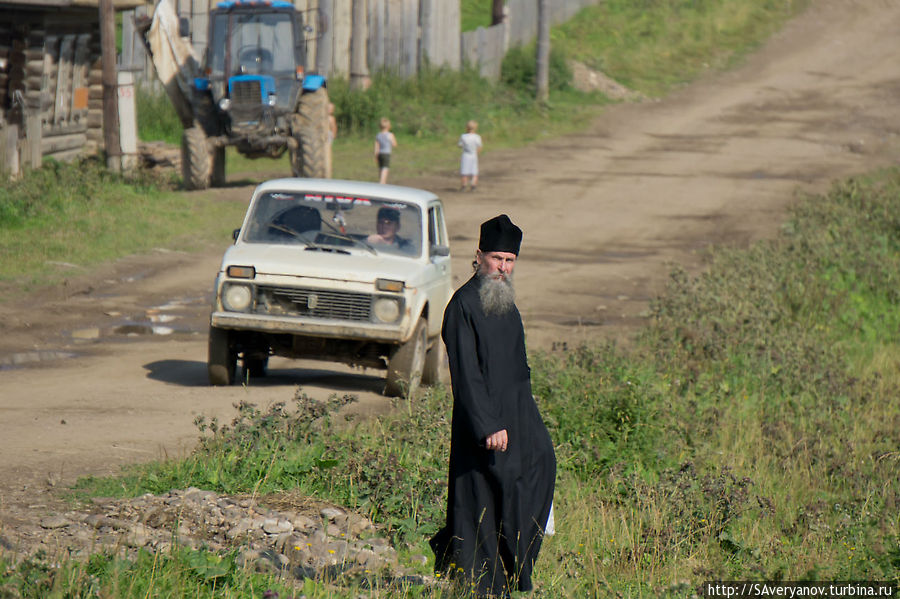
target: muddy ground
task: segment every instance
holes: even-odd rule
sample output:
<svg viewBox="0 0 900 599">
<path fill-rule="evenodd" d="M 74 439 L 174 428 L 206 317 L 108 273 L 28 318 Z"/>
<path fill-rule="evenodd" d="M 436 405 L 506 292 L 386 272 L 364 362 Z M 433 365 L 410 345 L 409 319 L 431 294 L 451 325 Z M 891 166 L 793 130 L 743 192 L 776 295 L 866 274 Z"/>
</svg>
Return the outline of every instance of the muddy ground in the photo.
<svg viewBox="0 0 900 599">
<path fill-rule="evenodd" d="M 582 133 L 515 150 L 490 151 L 490 133 L 486 130 L 480 189 L 474 194 L 459 193 L 453 164 L 440 176 L 393 182 L 431 189 L 445 199 L 457 285 L 468 277 L 480 222 L 503 211 L 526 231 L 516 276 L 529 347 L 550 350 L 611 337 L 624 338 L 644 319 L 651 299 L 662 289 L 674 262 L 695 272 L 702 268 L 704 250 L 714 244 L 744 245 L 776 234 L 788 208 L 800 193 L 825 191 L 832 180 L 897 162 L 900 145 L 900 2 L 889 0 L 814 0 L 811 8 L 731 73 L 711 75 L 664 100 L 615 105 Z M 261 405 L 291 399 L 298 385 L 314 396 L 348 392 L 360 395 L 359 410 L 387 410 L 379 372 L 354 370 L 328 364 L 272 360 L 270 376 L 248 387 L 212 388 L 206 385 L 206 328 L 212 280 L 227 239 L 194 255 L 161 249 L 87 273 L 75 266 L 65 285 L 0 307 L 0 537 L 12 538 L 28 529 L 58 503 L 55 490 L 84 474 L 112 474 L 123 464 L 185 454 L 198 436 L 192 420 L 199 414 L 231 419 L 233 402 L 244 399 Z M 212 193 L 223 202 L 246 202 L 252 187 L 236 184 Z"/>
</svg>

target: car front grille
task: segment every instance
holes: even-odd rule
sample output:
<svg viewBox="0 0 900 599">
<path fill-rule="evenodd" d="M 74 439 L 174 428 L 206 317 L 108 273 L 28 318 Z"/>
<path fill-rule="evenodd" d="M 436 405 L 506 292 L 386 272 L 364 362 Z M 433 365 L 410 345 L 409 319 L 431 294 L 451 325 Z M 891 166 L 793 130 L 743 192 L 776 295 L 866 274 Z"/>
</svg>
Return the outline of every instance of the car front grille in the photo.
<svg viewBox="0 0 900 599">
<path fill-rule="evenodd" d="M 365 293 L 299 288 L 277 287 L 258 287 L 257 292 L 257 312 L 262 314 L 302 316 L 326 319 L 357 321 L 367 321 L 371 319 L 372 296 Z"/>
<path fill-rule="evenodd" d="M 244 81 L 234 81 L 232 85 L 231 94 L 231 101 L 234 106 L 247 107 L 259 107 L 262 103 L 262 99 L 260 83 L 258 80 L 248 80 Z"/>
</svg>

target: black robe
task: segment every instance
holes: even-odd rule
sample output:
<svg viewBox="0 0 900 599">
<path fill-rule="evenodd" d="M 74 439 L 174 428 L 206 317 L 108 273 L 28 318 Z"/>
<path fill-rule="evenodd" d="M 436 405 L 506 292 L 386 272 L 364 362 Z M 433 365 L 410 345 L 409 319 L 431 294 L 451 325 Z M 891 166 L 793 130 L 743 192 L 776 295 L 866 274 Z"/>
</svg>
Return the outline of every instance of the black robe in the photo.
<svg viewBox="0 0 900 599">
<path fill-rule="evenodd" d="M 554 492 L 556 465 L 552 442 L 532 395 L 521 317 L 515 308 L 502 315 L 485 315 L 478 295 L 480 280 L 476 275 L 456 292 L 445 310 L 442 334 L 448 353 L 454 402 L 453 407 L 446 525 L 430 541 L 436 557 L 435 571 L 463 577 L 479 594 L 501 595 L 514 590 L 527 591 L 532 589 L 531 572 L 539 551 Z M 485 437 L 503 429 L 508 431 L 507 452 L 490 451 L 484 448 Z"/>
</svg>

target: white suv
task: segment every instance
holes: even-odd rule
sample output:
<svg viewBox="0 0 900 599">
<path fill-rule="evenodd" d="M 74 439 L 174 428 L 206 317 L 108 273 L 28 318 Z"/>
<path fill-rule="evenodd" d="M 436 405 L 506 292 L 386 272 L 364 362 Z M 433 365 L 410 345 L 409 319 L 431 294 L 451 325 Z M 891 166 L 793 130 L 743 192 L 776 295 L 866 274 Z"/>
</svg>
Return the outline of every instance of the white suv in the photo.
<svg viewBox="0 0 900 599">
<path fill-rule="evenodd" d="M 238 357 L 242 360 L 244 376 L 264 376 L 270 355 L 333 361 L 387 370 L 385 394 L 399 396 L 411 394 L 420 384 L 437 382 L 444 355 L 440 334 L 443 312 L 452 292 L 449 246 L 441 200 L 430 192 L 406 187 L 351 181 L 294 178 L 274 180 L 259 185 L 254 192 L 241 228 L 234 233 L 235 244 L 226 251 L 215 282 L 216 296 L 210 322 L 208 365 L 209 382 L 215 386 L 234 383 Z"/>
</svg>

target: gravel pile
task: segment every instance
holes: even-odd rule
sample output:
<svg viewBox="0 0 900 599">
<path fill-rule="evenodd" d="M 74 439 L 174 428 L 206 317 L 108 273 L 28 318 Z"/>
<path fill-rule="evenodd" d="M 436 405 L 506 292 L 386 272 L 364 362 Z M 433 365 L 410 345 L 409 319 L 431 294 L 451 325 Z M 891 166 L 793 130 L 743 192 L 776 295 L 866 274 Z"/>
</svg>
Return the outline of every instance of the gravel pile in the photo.
<svg viewBox="0 0 900 599">
<path fill-rule="evenodd" d="M 265 499 L 271 504 L 278 504 L 278 510 L 262 506 L 252 497 L 228 497 L 194 487 L 161 495 L 148 494 L 134 499 L 94 498 L 92 507 L 85 511 L 69 511 L 45 516 L 30 530 L 21 530 L 14 544 L 8 537 L 3 544 L 6 548 L 30 554 L 41 548 L 51 556 L 62 550 L 69 554 L 85 556 L 103 550 L 127 552 L 142 549 L 158 552 L 170 551 L 175 544 L 219 552 L 239 548 L 238 565 L 262 571 L 294 576 L 298 579 L 377 574 L 392 579 L 420 579 L 398 563 L 398 553 L 367 518 L 343 509 L 288 496 Z M 426 556 L 417 555 L 411 561 L 421 564 L 427 563 Z"/>
</svg>

